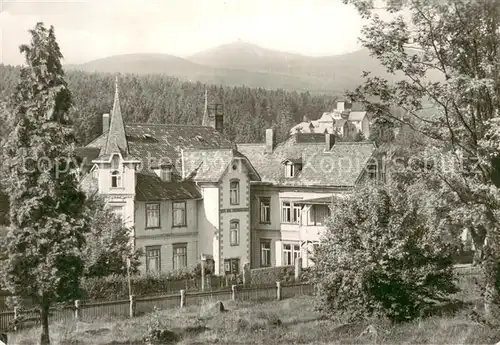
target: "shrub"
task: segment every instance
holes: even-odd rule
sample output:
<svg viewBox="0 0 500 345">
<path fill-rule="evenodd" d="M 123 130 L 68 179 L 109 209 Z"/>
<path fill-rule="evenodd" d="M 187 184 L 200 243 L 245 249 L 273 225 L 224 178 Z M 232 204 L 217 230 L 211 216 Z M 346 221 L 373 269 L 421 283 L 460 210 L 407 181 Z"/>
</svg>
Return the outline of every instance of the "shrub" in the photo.
<svg viewBox="0 0 500 345">
<path fill-rule="evenodd" d="M 387 186 L 368 186 L 362 187 L 353 193 L 352 197 L 340 200 L 334 207 L 333 215 L 328 224 L 326 233 L 320 245 L 314 272 L 314 281 L 318 284 L 319 290 L 318 309 L 330 316 L 344 316 L 351 320 L 372 316 L 385 316 L 394 321 L 410 320 L 424 315 L 426 308 L 448 299 L 448 294 L 458 291 L 453 282 L 454 276 L 452 264 L 453 247 L 444 240 L 443 232 L 439 228 L 429 226 L 427 208 L 421 206 L 413 196 L 401 184 Z"/>
<path fill-rule="evenodd" d="M 193 281 L 196 276 L 191 269 L 184 269 L 165 273 L 145 275 L 135 275 L 131 276 L 132 293 L 135 295 L 148 295 L 162 293 L 177 293 L 182 289 L 188 289 L 193 288 L 197 283 Z M 82 281 L 82 290 L 85 299 L 93 300 L 128 299 L 129 292 L 128 287 L 128 278 L 120 275 L 113 275 L 105 277 L 99 277 L 87 278 Z"/>
<path fill-rule="evenodd" d="M 147 332 L 144 336 L 143 339 L 146 344 L 159 344 L 157 345 L 164 344 L 174 343 L 178 340 L 179 336 L 175 333 L 167 329 L 166 323 L 159 310 L 155 307 L 153 312 L 148 316 L 147 323 Z"/>
<path fill-rule="evenodd" d="M 295 278 L 295 270 L 294 266 L 284 266 L 280 267 L 274 267 L 251 269 L 251 281 L 252 285 L 264 285 L 273 284 L 278 281 L 283 283 L 290 282 L 294 282 Z"/>
</svg>

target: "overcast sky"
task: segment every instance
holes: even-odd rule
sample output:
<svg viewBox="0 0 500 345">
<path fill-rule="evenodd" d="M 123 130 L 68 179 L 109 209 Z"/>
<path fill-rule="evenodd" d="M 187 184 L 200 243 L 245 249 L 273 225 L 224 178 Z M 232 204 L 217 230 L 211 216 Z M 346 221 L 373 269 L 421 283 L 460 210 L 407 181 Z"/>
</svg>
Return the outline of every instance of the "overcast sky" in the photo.
<svg viewBox="0 0 500 345">
<path fill-rule="evenodd" d="M 62 0 L 31 0 L 0 0 L 0 63 L 19 64 L 23 62 L 17 46 L 29 42 L 28 30 L 41 20 L 48 26 L 53 24 L 66 63 L 81 63 L 94 59 L 117 54 L 156 52 L 184 56 L 222 44 L 233 42 L 239 39 L 268 48 L 314 56 L 331 55 L 354 51 L 360 47 L 357 41 L 363 22 L 354 8 L 343 4 L 341 0 Z"/>
</svg>

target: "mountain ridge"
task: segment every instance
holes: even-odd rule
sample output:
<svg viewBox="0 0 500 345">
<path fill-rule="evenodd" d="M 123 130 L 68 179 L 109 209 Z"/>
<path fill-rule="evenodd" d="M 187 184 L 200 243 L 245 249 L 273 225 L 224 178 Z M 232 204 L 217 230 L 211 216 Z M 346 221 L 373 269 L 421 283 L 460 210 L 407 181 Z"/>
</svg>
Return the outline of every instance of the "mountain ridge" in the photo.
<svg viewBox="0 0 500 345">
<path fill-rule="evenodd" d="M 291 91 L 304 91 L 335 94 L 342 94 L 347 89 L 351 89 L 362 83 L 362 74 L 364 70 L 370 71 L 375 75 L 392 78 L 375 58 L 371 57 L 365 48 L 351 53 L 328 56 L 315 57 L 269 49 L 250 43 L 239 41 L 211 48 L 185 57 L 181 57 L 169 54 L 151 53 L 127 54 L 116 55 L 94 60 L 81 64 L 70 64 L 63 66 L 69 70 L 78 70 L 91 72 L 146 74 L 163 74 L 173 76 L 182 80 L 197 81 L 210 84 L 222 84 L 232 86 L 244 86 L 271 89 L 283 89 Z"/>
</svg>

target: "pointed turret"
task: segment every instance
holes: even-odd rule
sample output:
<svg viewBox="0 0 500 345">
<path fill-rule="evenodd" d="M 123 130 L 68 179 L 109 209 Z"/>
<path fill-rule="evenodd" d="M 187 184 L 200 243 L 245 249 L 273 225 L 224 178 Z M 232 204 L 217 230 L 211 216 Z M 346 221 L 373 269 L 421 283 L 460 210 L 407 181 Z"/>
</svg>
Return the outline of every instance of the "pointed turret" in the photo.
<svg viewBox="0 0 500 345">
<path fill-rule="evenodd" d="M 105 154 L 121 153 L 122 157 L 128 155 L 128 145 L 126 137 L 124 123 L 122 115 L 121 110 L 119 99 L 118 78 L 116 76 L 115 85 L 115 94 L 109 129 L 105 151 Z"/>
<path fill-rule="evenodd" d="M 202 126 L 210 126 L 209 122 L 208 105 L 208 94 L 206 88 L 205 90 L 205 99 L 204 112 L 202 122 Z"/>
</svg>

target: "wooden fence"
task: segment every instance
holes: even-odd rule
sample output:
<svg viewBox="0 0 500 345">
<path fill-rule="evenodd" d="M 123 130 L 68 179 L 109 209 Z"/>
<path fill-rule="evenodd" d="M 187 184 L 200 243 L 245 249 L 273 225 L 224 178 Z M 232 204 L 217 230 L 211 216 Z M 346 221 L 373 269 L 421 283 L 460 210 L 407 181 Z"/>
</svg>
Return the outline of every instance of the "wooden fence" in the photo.
<svg viewBox="0 0 500 345">
<path fill-rule="evenodd" d="M 75 301 L 74 305 L 51 310 L 50 322 L 76 320 L 89 321 L 104 317 L 123 318 L 136 316 L 153 311 L 155 307 L 161 309 L 178 308 L 191 305 L 200 305 L 207 300 L 218 300 L 265 301 L 286 299 L 304 295 L 312 295 L 314 291 L 314 285 L 307 283 L 283 283 L 277 282 L 276 284 L 264 285 L 234 285 L 217 289 L 213 287 L 208 291 L 202 292 L 183 289 L 178 292 L 154 296 L 132 296 L 128 299 L 123 299 L 108 301 Z M 478 267 L 465 266 L 456 268 L 459 287 L 461 291 L 456 297 L 465 300 L 478 297 L 477 288 L 477 283 L 483 279 Z M 36 322 L 38 318 L 38 313 L 32 310 L 25 311 L 17 310 L 4 311 L 0 310 L 0 330 L 8 330 L 13 324 L 16 319 L 22 322 L 27 319 Z"/>
<path fill-rule="evenodd" d="M 230 300 L 253 301 L 265 301 L 278 300 L 312 294 L 314 289 L 310 283 L 289 283 L 283 284 L 278 281 L 275 285 L 255 286 L 233 285 L 229 288 L 226 288 L 204 292 L 187 292 L 181 289 L 179 293 L 160 296 L 131 296 L 129 300 L 99 301 L 75 301 L 74 305 L 52 309 L 49 318 L 49 322 L 66 321 L 74 320 L 89 321 L 104 317 L 123 318 L 138 316 L 153 311 L 155 307 L 160 309 L 179 308 L 192 305 L 200 305 L 207 300 L 225 301 Z M 15 319 L 24 325 L 37 323 L 39 314 L 34 310 L 16 310 L 12 311 L 0 311 L 0 330 L 9 330 L 16 324 Z"/>
</svg>

